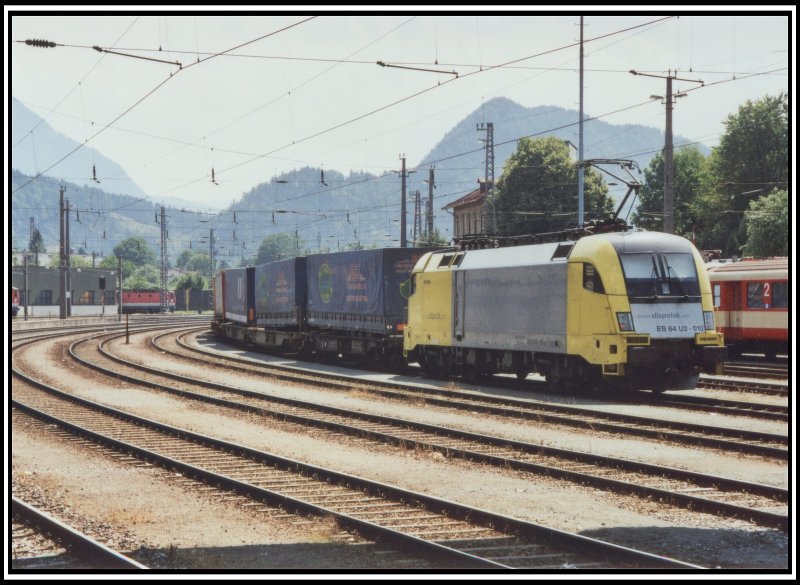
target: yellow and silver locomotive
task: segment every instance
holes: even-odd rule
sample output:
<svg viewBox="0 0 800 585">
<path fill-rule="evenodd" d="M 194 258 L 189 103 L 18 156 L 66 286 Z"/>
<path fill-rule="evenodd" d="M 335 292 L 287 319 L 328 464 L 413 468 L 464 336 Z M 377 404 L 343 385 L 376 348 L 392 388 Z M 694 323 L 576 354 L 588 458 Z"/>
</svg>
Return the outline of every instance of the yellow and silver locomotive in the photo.
<svg viewBox="0 0 800 585">
<path fill-rule="evenodd" d="M 621 232 L 585 236 L 576 240 L 479 250 L 430 252 L 421 258 L 414 268 L 403 347 L 409 362 L 416 361 L 429 373 L 440 377 L 455 372 L 469 377 L 510 371 L 523 378 L 533 371 L 543 375 L 552 388 L 568 385 L 599 387 L 605 385 L 659 391 L 669 388 L 695 387 L 700 370 L 715 371 L 725 357 L 723 338 L 715 329 L 711 290 L 702 258 L 693 245 L 685 238 L 656 232 Z"/>
</svg>

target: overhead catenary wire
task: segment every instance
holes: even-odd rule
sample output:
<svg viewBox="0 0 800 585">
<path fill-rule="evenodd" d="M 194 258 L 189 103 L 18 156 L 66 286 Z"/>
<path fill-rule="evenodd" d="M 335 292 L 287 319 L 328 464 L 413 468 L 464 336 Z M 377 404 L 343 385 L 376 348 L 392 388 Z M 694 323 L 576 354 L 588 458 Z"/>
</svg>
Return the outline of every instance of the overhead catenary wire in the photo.
<svg viewBox="0 0 800 585">
<path fill-rule="evenodd" d="M 266 152 L 220 170 L 219 175 L 261 159 L 266 158 L 291 146 L 305 142 L 366 118 L 456 81 L 476 74 L 481 73 L 548 54 L 574 47 L 577 43 L 572 43 L 557 48 L 515 59 L 499 65 L 488 66 L 478 71 L 474 71 L 461 76 L 446 80 L 380 107 L 335 125 Z M 668 20 L 675 17 L 666 17 L 618 30 L 586 40 L 586 43 L 592 42 L 618 34 Z M 162 195 L 180 189 L 188 187 L 203 179 L 199 178 L 160 193 Z"/>
<path fill-rule="evenodd" d="M 313 194 L 317 194 L 321 192 L 320 191 L 317 191 Z M 533 134 L 535 135 L 529 135 L 531 136 L 535 136 L 539 134 Z M 432 164 L 428 162 L 427 162 L 424 164 Z M 764 74 L 768 74 L 768 72 L 764 72 L 766 73 L 761 73 Z M 632 106 L 630 107 L 636 107 L 636 105 Z M 478 150 L 483 150 L 481 149 L 475 149 Z M 468 154 L 470 153 L 466 153 L 464 154 Z M 370 180 L 372 179 L 368 179 L 366 180 Z M 509 142 L 511 142 L 510 140 Z M 377 176 L 376 178 L 378 178 Z"/>
<path fill-rule="evenodd" d="M 287 26 L 257 38 L 240 44 L 181 68 L 177 73 L 168 77 L 159 83 L 133 104 L 116 117 L 106 126 L 100 129 L 93 135 L 63 156 L 45 170 L 40 172 L 29 181 L 12 192 L 16 192 L 48 171 L 73 154 L 99 135 L 126 115 L 162 87 L 179 73 L 185 71 L 194 66 L 247 45 L 264 39 L 314 19 L 317 16 L 313 16 Z"/>
</svg>

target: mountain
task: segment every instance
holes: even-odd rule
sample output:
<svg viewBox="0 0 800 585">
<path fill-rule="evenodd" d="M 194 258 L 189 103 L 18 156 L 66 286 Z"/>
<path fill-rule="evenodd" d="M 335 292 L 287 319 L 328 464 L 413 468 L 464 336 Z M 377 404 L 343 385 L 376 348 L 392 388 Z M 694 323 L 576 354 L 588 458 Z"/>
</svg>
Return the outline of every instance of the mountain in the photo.
<svg viewBox="0 0 800 585">
<path fill-rule="evenodd" d="M 347 176 L 326 169 L 323 177 L 319 168 L 306 167 L 289 172 L 252 188 L 218 217 L 232 221 L 232 213 L 237 211 L 236 242 L 230 242 L 235 250 L 227 250 L 230 256 L 255 255 L 253 248 L 266 236 L 277 233 L 297 233 L 306 248 L 315 250 L 321 247 L 335 250 L 357 242 L 363 245 L 396 246 L 399 238 L 400 194 L 400 177 L 395 173 L 379 177 L 368 173 L 354 172 Z M 434 211 L 436 228 L 449 238 L 453 217 L 441 208 L 478 187 L 478 178 L 485 177 L 485 151 L 478 139 L 486 136 L 476 131 L 477 123 L 492 122 L 494 126 L 495 161 L 495 179 L 500 177 L 506 160 L 516 149 L 516 142 L 519 137 L 553 135 L 577 144 L 577 112 L 553 106 L 524 107 L 506 98 L 496 98 L 487 102 L 452 128 L 416 166 L 409 160 L 408 168 L 417 170 L 407 178 L 407 213 L 408 241 L 412 240 L 414 213 L 414 191 L 420 191 L 423 204 L 428 195 L 428 169 L 432 163 L 435 167 Z M 584 123 L 585 158 L 622 158 L 634 160 L 643 171 L 653 156 L 663 148 L 665 134 L 659 129 L 637 125 L 616 125 L 600 120 L 591 120 Z M 609 188 L 611 197 L 619 198 L 627 191 L 624 185 Z M 615 174 L 625 176 L 617 165 L 602 167 Z M 688 141 L 676 135 L 674 144 Z M 606 175 L 602 175 L 607 182 L 619 182 Z M 634 176 L 642 182 L 645 178 L 634 171 Z M 708 154 L 708 149 L 700 145 L 701 152 Z M 247 242 L 248 249 L 242 249 L 242 242 Z"/>
<path fill-rule="evenodd" d="M 95 252 L 100 256 L 109 255 L 118 243 L 128 237 L 139 236 L 145 239 L 156 254 L 160 253 L 160 226 L 155 220 L 160 211 L 160 205 L 129 195 L 110 193 L 94 187 L 83 186 L 47 177 L 40 177 L 34 181 L 27 175 L 13 169 L 11 177 L 11 234 L 13 247 L 21 250 L 27 247 L 30 235 L 30 218 L 34 219 L 35 227 L 41 232 L 47 250 L 57 250 L 60 236 L 59 219 L 59 189 L 61 185 L 65 186 L 65 197 L 70 202 L 70 247 L 77 252 L 82 248 L 88 253 Z M 179 208 L 165 206 L 169 236 L 168 255 L 173 258 L 188 245 L 191 237 L 199 240 L 200 236 L 185 226 L 199 226 L 197 213 Z"/>
<path fill-rule="evenodd" d="M 254 257 L 263 238 L 280 233 L 296 234 L 301 241 L 300 252 L 345 249 L 351 246 L 398 246 L 400 235 L 401 181 L 397 172 L 379 176 L 356 170 L 345 175 L 333 170 L 305 167 L 282 174 L 243 193 L 240 199 L 215 215 L 202 214 L 182 200 L 166 200 L 169 238 L 168 255 L 173 259 L 186 248 L 208 251 L 213 229 L 216 262 L 236 266 Z M 477 180 L 485 176 L 484 149 L 478 139 L 486 136 L 476 130 L 477 123 L 494 123 L 495 177 L 500 178 L 505 161 L 515 149 L 518 137 L 553 134 L 575 143 L 577 112 L 553 106 L 524 107 L 504 98 L 497 98 L 487 102 L 448 131 L 420 162 L 408 161 L 409 173 L 407 183 L 407 225 L 409 243 L 413 236 L 415 191 L 420 191 L 423 206 L 428 194 L 428 167 L 435 165 L 434 211 L 436 228 L 449 239 L 453 217 L 441 208 L 477 188 Z M 112 193 L 90 186 L 67 183 L 67 194 L 74 209 L 82 209 L 80 222 L 72 215 L 71 239 L 73 246 L 108 254 L 120 240 L 133 235 L 142 235 L 158 255 L 160 244 L 160 227 L 154 220 L 159 205 L 123 192 Z M 26 248 L 29 235 L 29 218 L 33 216 L 50 249 L 58 243 L 58 186 L 64 182 L 43 177 L 16 191 L 31 178 L 16 170 L 12 174 L 12 236 L 15 247 Z M 663 145 L 663 131 L 638 125 L 616 125 L 599 120 L 585 122 L 585 158 L 632 158 L 643 170 Z M 612 187 L 611 196 L 623 194 L 625 187 Z M 29 130 L 34 119 L 19 123 Z M 604 167 L 618 175 L 618 167 Z M 675 145 L 685 140 L 675 135 Z M 24 140 L 14 151 L 23 150 Z"/>
<path fill-rule="evenodd" d="M 11 161 L 12 167 L 29 176 L 34 176 L 77 147 L 80 143 L 54 130 L 46 121 L 26 107 L 17 98 L 12 98 L 11 125 Z M 102 181 L 113 181 L 113 190 L 118 193 L 141 197 L 145 196 L 144 191 L 128 177 L 122 167 L 96 150 L 88 146 L 84 146 L 46 172 L 46 176 L 66 179 L 80 185 L 92 185 L 92 169 L 94 165 L 102 177 L 114 177 Z"/>
<path fill-rule="evenodd" d="M 525 107 L 506 98 L 494 98 L 465 118 L 446 134 L 417 166 L 426 170 L 431 163 L 435 164 L 436 182 L 439 186 L 448 185 L 436 193 L 448 193 L 454 190 L 449 185 L 466 185 L 471 181 L 472 188 L 464 187 L 462 195 L 477 187 L 477 179 L 485 176 L 485 149 L 478 139 L 487 137 L 485 133 L 476 130 L 478 124 L 492 122 L 494 129 L 495 180 L 501 176 L 506 159 L 516 150 L 518 138 L 552 135 L 571 142 L 577 150 L 578 138 L 578 112 L 554 106 Z M 601 120 L 587 120 L 584 116 L 584 159 L 600 159 L 621 158 L 634 160 L 643 171 L 653 156 L 664 147 L 664 134 L 662 130 L 638 125 L 617 125 Z M 615 165 L 603 165 L 606 170 L 619 175 L 619 167 Z M 610 190 L 612 196 L 622 194 L 627 190 L 623 187 Z M 444 197 L 442 205 L 436 205 L 437 209 L 461 195 Z M 689 141 L 675 134 L 673 141 L 676 145 Z M 427 194 L 427 186 L 415 184 L 414 189 L 418 188 Z M 706 155 L 711 151 L 700 144 L 699 149 Z M 604 174 L 606 182 L 614 180 Z M 645 177 L 634 174 L 641 182 Z"/>
</svg>

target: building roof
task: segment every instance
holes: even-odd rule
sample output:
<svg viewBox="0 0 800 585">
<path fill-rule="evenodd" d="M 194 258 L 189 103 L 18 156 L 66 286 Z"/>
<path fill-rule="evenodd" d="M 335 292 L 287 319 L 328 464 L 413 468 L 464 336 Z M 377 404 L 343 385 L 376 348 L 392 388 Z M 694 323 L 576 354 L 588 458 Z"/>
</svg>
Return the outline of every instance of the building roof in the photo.
<svg viewBox="0 0 800 585">
<path fill-rule="evenodd" d="M 479 187 L 466 195 L 450 203 L 441 209 L 445 210 L 452 208 L 458 208 L 477 203 L 482 203 L 486 198 L 485 181 L 479 180 Z"/>
</svg>

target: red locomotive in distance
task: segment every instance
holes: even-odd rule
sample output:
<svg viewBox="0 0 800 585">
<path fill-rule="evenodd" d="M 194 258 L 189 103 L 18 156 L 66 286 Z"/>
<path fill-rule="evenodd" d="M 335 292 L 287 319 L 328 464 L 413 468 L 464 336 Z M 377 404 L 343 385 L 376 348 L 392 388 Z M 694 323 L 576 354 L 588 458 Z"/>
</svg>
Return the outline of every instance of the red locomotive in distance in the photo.
<svg viewBox="0 0 800 585">
<path fill-rule="evenodd" d="M 122 294 L 122 313 L 156 313 L 161 312 L 161 302 L 160 291 L 150 291 L 124 290 Z M 174 291 L 166 291 L 167 297 L 167 311 L 174 312 L 176 305 L 176 297 Z"/>
<path fill-rule="evenodd" d="M 747 259 L 735 262 L 711 263 L 707 265 L 713 292 L 714 303 L 717 308 L 717 330 L 724 334 L 725 342 L 729 347 L 731 357 L 744 353 L 761 353 L 772 360 L 777 354 L 789 354 L 788 315 L 789 294 L 788 281 L 788 258 L 773 258 L 764 260 Z"/>
<path fill-rule="evenodd" d="M 11 316 L 14 317 L 18 314 L 19 310 L 20 299 L 20 295 L 19 290 L 15 287 L 11 287 L 11 295 L 10 293 L 11 301 Z"/>
</svg>

